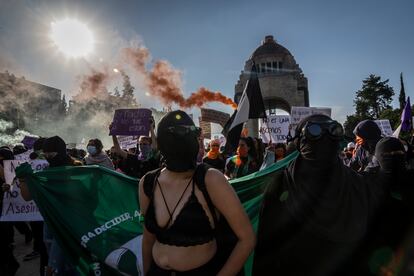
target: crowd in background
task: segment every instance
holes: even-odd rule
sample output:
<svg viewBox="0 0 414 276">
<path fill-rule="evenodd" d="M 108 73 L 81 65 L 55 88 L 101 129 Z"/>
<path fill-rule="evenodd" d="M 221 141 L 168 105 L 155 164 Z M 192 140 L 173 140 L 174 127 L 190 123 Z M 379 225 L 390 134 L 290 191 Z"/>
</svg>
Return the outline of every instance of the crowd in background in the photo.
<svg viewBox="0 0 414 276">
<path fill-rule="evenodd" d="M 164 159 L 158 148 L 155 131 L 155 125 L 152 124 L 150 136 L 140 136 L 135 148 L 126 150 L 121 148 L 116 136 L 113 136 L 113 145 L 103 145 L 99 138 L 93 138 L 89 140 L 86 149 L 66 148 L 66 143 L 58 136 L 40 138 L 34 143 L 30 159 L 46 159 L 51 167 L 63 166 L 98 165 L 137 178 L 143 177 L 146 173 L 157 169 L 163 166 Z M 200 138 L 201 148 L 197 159 L 200 163 L 204 163 L 220 171 L 229 179 L 239 178 L 269 167 L 278 162 L 295 150 L 303 150 L 300 145 L 294 143 L 294 138 L 286 143 L 275 143 L 264 144 L 261 139 L 250 137 L 241 137 L 236 150 L 227 153 L 221 139 L 212 139 L 206 146 Z M 33 241 L 33 252 L 25 256 L 24 260 L 29 260 L 40 256 L 40 275 L 54 275 L 53 273 L 64 271 L 64 275 L 77 275 L 75 269 L 68 262 L 51 233 L 47 231 L 47 226 L 40 222 L 0 222 L 0 275 L 14 275 L 19 265 L 13 255 L 14 229 L 25 235 L 27 244 Z M 359 173 L 366 172 L 375 173 L 379 170 L 381 161 L 385 162 L 383 157 L 377 155 L 378 151 L 377 144 L 382 138 L 381 131 L 374 121 L 366 120 L 358 124 L 354 131 L 355 139 L 346 140 L 343 136 L 340 142 L 343 150 L 338 151 L 339 158 L 345 166 Z M 392 141 L 397 144 L 391 154 L 401 157 L 405 168 L 409 170 L 414 168 L 414 154 L 412 140 L 396 139 Z M 23 145 L 17 145 L 13 147 L 3 145 L 0 149 L 0 164 L 1 166 L 4 160 L 13 160 L 15 155 L 19 155 L 29 150 Z M 3 199 L 3 193 L 9 189 L 8 185 L 4 184 L 0 195 Z M 3 166 L 0 167 L 0 177 L 4 183 Z M 390 164 L 390 168 L 398 167 L 399 163 Z"/>
</svg>

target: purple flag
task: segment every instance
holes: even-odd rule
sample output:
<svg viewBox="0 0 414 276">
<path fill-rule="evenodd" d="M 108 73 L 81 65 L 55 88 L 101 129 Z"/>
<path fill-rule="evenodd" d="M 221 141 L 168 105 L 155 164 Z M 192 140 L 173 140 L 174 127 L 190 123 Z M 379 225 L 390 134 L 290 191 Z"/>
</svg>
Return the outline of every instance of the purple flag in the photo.
<svg viewBox="0 0 414 276">
<path fill-rule="evenodd" d="M 150 109 L 143 109 L 121 109 L 115 110 L 114 118 L 112 123 L 112 127 L 109 135 L 139 136 L 142 135 L 148 136 L 150 129 L 150 119 L 152 112 Z"/>
<path fill-rule="evenodd" d="M 410 101 L 410 97 L 407 97 L 407 101 L 401 116 L 401 131 L 408 132 L 410 132 L 412 129 L 412 115 Z"/>
</svg>

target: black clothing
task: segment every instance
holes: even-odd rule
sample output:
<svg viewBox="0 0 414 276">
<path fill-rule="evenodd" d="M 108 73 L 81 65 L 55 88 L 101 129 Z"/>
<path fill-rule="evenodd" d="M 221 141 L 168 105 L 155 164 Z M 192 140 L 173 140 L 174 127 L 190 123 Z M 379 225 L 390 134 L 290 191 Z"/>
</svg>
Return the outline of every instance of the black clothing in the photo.
<svg viewBox="0 0 414 276">
<path fill-rule="evenodd" d="M 275 275 L 308 275 L 312 276 L 341 275 L 361 275 L 350 273 L 353 271 L 352 256 L 359 248 L 368 228 L 370 218 L 381 200 L 382 188 L 380 184 L 365 182 L 365 177 L 358 175 L 338 161 L 337 167 L 334 171 L 332 178 L 312 180 L 309 173 L 298 177 L 297 173 L 303 174 L 301 170 L 294 172 L 294 163 L 283 171 L 277 173 L 273 183 L 270 183 L 265 192 L 260 214 L 256 248 L 253 269 L 253 275 L 266 275 L 270 271 Z M 297 177 L 292 179 L 292 172 Z M 301 178 L 305 181 L 294 181 Z"/>
<path fill-rule="evenodd" d="M 125 174 L 132 177 L 141 178 L 148 172 L 156 169 L 160 167 L 160 161 L 158 157 L 152 157 L 147 160 L 139 160 L 137 155 L 129 154 L 128 154 L 126 159 L 121 160 L 118 165 L 118 168 L 122 170 Z"/>
<path fill-rule="evenodd" d="M 225 160 L 219 157 L 218 157 L 215 159 L 211 159 L 207 157 L 204 157 L 203 162 L 207 164 L 213 168 L 214 168 L 221 171 L 222 172 L 224 172 L 225 164 Z"/>
<path fill-rule="evenodd" d="M 363 138 L 364 142 L 361 146 L 371 154 L 374 154 L 376 144 L 381 138 L 381 131 L 377 124 L 374 121 L 370 120 L 365 120 L 358 123 L 353 132 L 356 135 L 362 138 Z"/>
<path fill-rule="evenodd" d="M 300 121 L 296 129 L 296 145 L 301 155 L 282 171 L 277 172 L 273 182 L 268 184 L 265 191 L 260 213 L 257 240 L 253 268 L 253 275 L 266 275 L 270 271 L 275 275 L 293 276 L 302 275 L 314 276 L 365 275 L 355 272 L 353 255 L 361 246 L 364 238 L 368 231 L 373 214 L 377 211 L 386 194 L 386 184 L 377 180 L 376 176 L 370 174 L 360 175 L 344 165 L 339 158 L 339 139 L 333 139 L 326 134 L 313 141 L 302 134 L 302 130 L 308 121 L 317 122 L 326 122 L 332 120 L 326 115 L 312 115 Z"/>
<path fill-rule="evenodd" d="M 159 122 L 157 129 L 157 139 L 158 147 L 162 155 L 165 159 L 165 165 L 169 170 L 177 172 L 183 172 L 188 170 L 195 169 L 199 150 L 199 143 L 200 129 L 195 126 L 193 121 L 188 114 L 180 110 L 167 113 Z"/>
<path fill-rule="evenodd" d="M 203 244 L 213 240 L 215 236 L 214 229 L 211 227 L 209 219 L 205 211 L 195 195 L 195 182 L 193 178 L 188 184 L 192 184 L 192 191 L 190 197 L 174 220 L 170 226 L 170 224 L 174 210 L 170 214 L 170 219 L 164 227 L 157 225 L 154 203 L 154 190 L 155 188 L 154 177 L 147 174 L 144 181 L 144 190 L 150 201 L 146 214 L 145 221 L 145 225 L 148 231 L 155 234 L 158 241 L 164 244 L 179 246 L 191 246 Z M 155 172 L 155 182 L 158 182 L 159 170 Z"/>
</svg>

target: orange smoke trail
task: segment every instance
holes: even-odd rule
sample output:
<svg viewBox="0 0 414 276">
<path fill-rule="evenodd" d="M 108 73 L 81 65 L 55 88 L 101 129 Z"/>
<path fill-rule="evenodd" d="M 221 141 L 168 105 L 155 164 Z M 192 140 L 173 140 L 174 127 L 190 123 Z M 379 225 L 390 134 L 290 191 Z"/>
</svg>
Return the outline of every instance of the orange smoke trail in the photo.
<svg viewBox="0 0 414 276">
<path fill-rule="evenodd" d="M 148 71 L 145 67 L 150 55 L 148 49 L 142 47 L 138 48 L 126 48 L 121 51 L 125 62 L 129 63 L 136 71 L 143 75 L 147 86 L 151 94 L 159 98 L 163 104 L 170 105 L 174 103 L 183 108 L 190 108 L 194 106 L 200 107 L 209 102 L 220 102 L 227 105 L 231 105 L 233 109 L 237 108 L 237 104 L 227 97 L 218 92 L 213 92 L 203 87 L 196 92 L 191 94 L 189 98 L 185 99 L 182 92 L 181 72 L 173 67 L 166 61 L 156 61 L 151 71 Z"/>
<path fill-rule="evenodd" d="M 109 75 L 107 72 L 103 72 L 97 71 L 92 69 L 91 74 L 82 76 L 81 78 L 80 89 L 79 93 L 73 97 L 73 100 L 78 101 L 82 101 L 93 98 L 105 96 L 108 94 L 106 89 L 109 79 Z"/>
<path fill-rule="evenodd" d="M 220 102 L 224 104 L 229 105 L 234 109 L 237 109 L 237 105 L 232 99 L 227 97 L 223 95 L 219 92 L 213 92 L 203 87 L 200 87 L 197 92 L 191 94 L 189 98 L 185 101 L 186 106 L 190 107 L 195 106 L 202 107 L 205 103 L 210 102 Z"/>
</svg>

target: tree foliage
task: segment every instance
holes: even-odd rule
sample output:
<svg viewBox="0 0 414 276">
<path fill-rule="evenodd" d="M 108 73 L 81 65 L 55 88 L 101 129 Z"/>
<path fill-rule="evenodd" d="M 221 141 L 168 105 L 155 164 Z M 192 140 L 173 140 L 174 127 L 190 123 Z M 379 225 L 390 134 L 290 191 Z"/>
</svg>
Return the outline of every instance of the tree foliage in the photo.
<svg viewBox="0 0 414 276">
<path fill-rule="evenodd" d="M 391 108 L 390 104 L 392 100 L 394 93 L 393 88 L 388 85 L 389 80 L 381 81 L 381 77 L 371 74 L 368 78 L 363 81 L 362 89 L 356 92 L 356 97 L 354 101 L 354 104 L 356 108 L 356 115 L 361 118 L 378 119 L 380 118 L 380 115 L 383 110 Z"/>
</svg>

